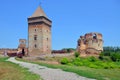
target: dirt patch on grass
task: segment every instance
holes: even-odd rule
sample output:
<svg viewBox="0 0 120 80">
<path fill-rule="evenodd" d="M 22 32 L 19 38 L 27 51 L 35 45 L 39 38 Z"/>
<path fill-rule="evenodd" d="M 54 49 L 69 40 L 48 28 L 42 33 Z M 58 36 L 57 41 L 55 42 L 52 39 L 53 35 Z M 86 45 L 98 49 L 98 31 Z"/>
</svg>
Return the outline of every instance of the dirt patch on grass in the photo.
<svg viewBox="0 0 120 80">
<path fill-rule="evenodd" d="M 55 61 L 36 61 L 39 62 L 50 64 L 61 64 L 59 62 Z"/>
</svg>

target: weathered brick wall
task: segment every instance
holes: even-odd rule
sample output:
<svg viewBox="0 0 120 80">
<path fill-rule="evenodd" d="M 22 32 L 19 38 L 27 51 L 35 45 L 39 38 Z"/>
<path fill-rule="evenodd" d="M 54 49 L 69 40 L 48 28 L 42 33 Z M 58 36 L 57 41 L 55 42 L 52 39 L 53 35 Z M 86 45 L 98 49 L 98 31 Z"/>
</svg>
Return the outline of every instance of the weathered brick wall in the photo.
<svg viewBox="0 0 120 80">
<path fill-rule="evenodd" d="M 4 48 L 1 48 L 0 50 L 0 54 L 4 54 L 5 50 L 7 53 L 16 53 L 17 51 L 17 49 Z"/>
<path fill-rule="evenodd" d="M 44 31 L 43 36 L 43 51 L 48 54 L 51 53 L 51 28 L 43 24 L 44 25 L 43 30 Z"/>
<path fill-rule="evenodd" d="M 37 52 L 43 51 L 42 50 L 42 44 L 43 46 L 42 41 L 42 36 L 43 32 L 42 34 L 43 30 L 42 32 L 42 26 L 40 25 L 29 25 L 29 29 L 28 32 L 29 30 L 28 35 L 28 47 L 29 53 L 33 53 L 34 55 L 36 49 L 36 53 Z M 34 36 L 37 35 L 37 40 L 34 40 Z M 36 48 L 35 47 L 36 44 Z M 35 49 L 35 50 L 34 51 L 34 49 Z"/>
<path fill-rule="evenodd" d="M 83 55 L 87 55 L 86 54 L 91 52 L 91 54 L 96 53 L 94 54 L 99 53 L 102 51 L 103 51 L 103 45 L 102 34 L 98 33 L 93 33 L 95 32 L 91 33 L 88 33 L 84 35 L 86 36 L 81 36 L 78 40 L 77 51 L 85 54 Z"/>
<path fill-rule="evenodd" d="M 46 20 L 42 18 L 38 18 L 41 19 L 37 21 L 43 21 L 41 22 L 34 23 L 34 20 L 30 25 L 29 23 L 28 32 L 28 53 L 31 55 L 37 55 L 46 54 L 50 54 L 51 52 L 51 25 L 50 27 L 51 23 L 52 22 Z M 37 37 L 36 40 L 34 39 L 35 35 Z M 45 21 L 47 22 L 44 22 Z"/>
<path fill-rule="evenodd" d="M 103 44 L 102 46 L 103 43 L 102 38 L 102 34 L 98 33 L 87 33 L 85 36 L 85 37 L 88 42 L 87 46 L 88 44 L 87 48 L 93 48 L 97 50 L 101 50 L 102 52 L 103 48 Z M 88 37 L 88 35 L 89 35 L 89 36 Z M 95 37 L 97 38 L 94 38 Z"/>
</svg>

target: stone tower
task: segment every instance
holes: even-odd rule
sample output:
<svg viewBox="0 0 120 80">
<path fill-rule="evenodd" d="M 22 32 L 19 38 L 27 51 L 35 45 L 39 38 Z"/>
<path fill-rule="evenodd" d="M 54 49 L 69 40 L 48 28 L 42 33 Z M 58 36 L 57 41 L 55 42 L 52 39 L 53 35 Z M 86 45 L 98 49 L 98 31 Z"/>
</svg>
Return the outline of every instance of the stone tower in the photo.
<svg viewBox="0 0 120 80">
<path fill-rule="evenodd" d="M 26 47 L 26 39 L 19 39 L 19 44 L 18 49 L 25 49 Z"/>
<path fill-rule="evenodd" d="M 27 43 L 26 39 L 19 39 L 19 42 L 18 51 L 24 51 L 24 55 L 28 55 L 27 51 L 28 51 L 26 43 Z"/>
<path fill-rule="evenodd" d="M 39 6 L 32 16 L 28 18 L 28 54 L 31 56 L 38 56 L 42 54 L 50 54 L 51 52 L 51 25 L 52 21 L 48 19 L 48 18 L 40 6 Z"/>
</svg>

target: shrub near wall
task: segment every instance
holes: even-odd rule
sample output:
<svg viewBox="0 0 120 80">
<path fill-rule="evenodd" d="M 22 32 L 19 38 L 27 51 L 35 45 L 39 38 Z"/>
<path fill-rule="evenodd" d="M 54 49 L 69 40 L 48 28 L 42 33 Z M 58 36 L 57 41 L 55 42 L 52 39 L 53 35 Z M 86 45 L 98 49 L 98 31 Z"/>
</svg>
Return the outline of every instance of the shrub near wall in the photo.
<svg viewBox="0 0 120 80">
<path fill-rule="evenodd" d="M 61 61 L 61 64 L 68 65 L 80 66 L 84 66 L 92 68 L 101 69 L 107 69 L 120 68 L 120 63 L 112 62 L 106 61 L 102 61 L 94 57 L 82 58 L 79 57 L 75 58 L 71 60 L 67 58 L 65 58 L 61 59 L 60 63 Z"/>
<path fill-rule="evenodd" d="M 75 57 L 79 57 L 80 53 L 79 52 L 75 52 L 74 55 Z"/>
<path fill-rule="evenodd" d="M 68 64 L 69 62 L 68 58 L 64 58 L 60 60 L 60 63 L 63 64 Z"/>
<path fill-rule="evenodd" d="M 111 56 L 110 56 L 113 61 L 118 61 L 119 63 L 120 59 L 120 53 L 112 53 Z"/>
</svg>

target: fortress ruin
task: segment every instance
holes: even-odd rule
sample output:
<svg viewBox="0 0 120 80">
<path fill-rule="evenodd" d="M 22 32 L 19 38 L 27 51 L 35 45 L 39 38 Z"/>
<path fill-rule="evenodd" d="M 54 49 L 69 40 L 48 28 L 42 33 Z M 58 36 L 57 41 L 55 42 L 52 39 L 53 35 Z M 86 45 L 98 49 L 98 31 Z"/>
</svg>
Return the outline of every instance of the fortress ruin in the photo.
<svg viewBox="0 0 120 80">
<path fill-rule="evenodd" d="M 84 56 L 82 57 L 89 56 L 96 56 L 100 54 L 103 50 L 103 45 L 102 34 L 94 32 L 90 33 L 88 33 L 83 36 L 80 36 L 80 37 L 77 42 L 77 52 L 81 53 L 80 54 L 80 56 Z"/>
<path fill-rule="evenodd" d="M 52 33 L 51 35 L 52 22 L 46 15 L 43 10 L 39 5 L 38 7 L 35 12 L 34 12 L 32 16 L 28 17 L 28 40 L 24 39 L 20 39 L 19 42 L 18 48 L 16 49 L 0 49 L 0 54 L 3 54 L 6 50 L 8 54 L 13 53 L 14 53 L 14 54 L 18 52 L 16 51 L 20 51 L 18 50 L 25 52 L 26 55 L 29 56 L 38 56 L 47 54 L 51 54 L 52 50 L 51 49 L 52 45 L 51 40 L 52 42 Z M 103 45 L 102 34 L 94 32 L 90 33 L 88 33 L 83 36 L 80 36 L 79 40 L 78 38 L 77 47 L 77 52 L 79 52 L 81 56 L 90 56 L 99 55 L 99 53 L 103 51 Z M 54 51 L 52 52 L 56 52 L 58 51 Z M 58 52 L 60 52 L 59 50 Z"/>
</svg>

